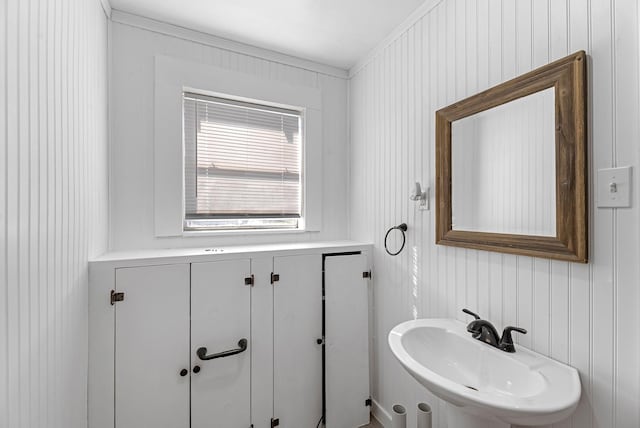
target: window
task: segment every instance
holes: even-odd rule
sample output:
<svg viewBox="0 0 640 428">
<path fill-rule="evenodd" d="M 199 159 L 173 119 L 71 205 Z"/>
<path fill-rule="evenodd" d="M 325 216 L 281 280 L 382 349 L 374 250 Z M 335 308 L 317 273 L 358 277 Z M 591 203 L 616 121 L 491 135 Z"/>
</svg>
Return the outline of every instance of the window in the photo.
<svg viewBox="0 0 640 428">
<path fill-rule="evenodd" d="M 184 127 L 183 131 L 185 168 L 185 205 L 184 230 L 281 229 L 295 229 L 300 227 L 302 208 L 302 139 L 303 116 L 301 111 L 208 96 L 186 92 L 183 96 Z"/>
</svg>

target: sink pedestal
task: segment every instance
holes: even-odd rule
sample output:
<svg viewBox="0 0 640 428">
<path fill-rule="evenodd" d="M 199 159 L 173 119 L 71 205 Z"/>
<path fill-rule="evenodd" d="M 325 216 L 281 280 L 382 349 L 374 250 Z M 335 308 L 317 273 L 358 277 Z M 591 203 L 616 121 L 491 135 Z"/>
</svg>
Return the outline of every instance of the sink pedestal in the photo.
<svg viewBox="0 0 640 428">
<path fill-rule="evenodd" d="M 457 406 L 447 403 L 447 424 L 448 428 L 511 428 L 512 425 L 497 421 L 494 419 L 484 419 L 481 417 L 467 413 Z"/>
</svg>

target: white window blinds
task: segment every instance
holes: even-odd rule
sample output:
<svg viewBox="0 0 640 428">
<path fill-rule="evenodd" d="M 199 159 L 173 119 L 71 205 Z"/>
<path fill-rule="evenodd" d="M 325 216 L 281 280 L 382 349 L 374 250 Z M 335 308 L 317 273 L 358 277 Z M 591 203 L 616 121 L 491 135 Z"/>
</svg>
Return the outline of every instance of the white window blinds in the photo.
<svg viewBox="0 0 640 428">
<path fill-rule="evenodd" d="M 269 106 L 248 103 L 190 93 L 185 93 L 183 99 L 184 119 L 185 173 L 185 229 L 212 228 L 296 228 L 301 214 L 301 159 L 302 119 L 301 112 Z"/>
</svg>

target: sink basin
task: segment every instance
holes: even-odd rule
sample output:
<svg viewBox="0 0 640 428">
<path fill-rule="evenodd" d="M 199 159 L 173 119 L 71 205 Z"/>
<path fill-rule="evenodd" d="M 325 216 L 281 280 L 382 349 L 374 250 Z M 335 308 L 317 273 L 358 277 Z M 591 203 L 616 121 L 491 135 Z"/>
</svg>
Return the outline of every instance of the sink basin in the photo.
<svg viewBox="0 0 640 428">
<path fill-rule="evenodd" d="M 556 423 L 568 417 L 575 409 L 580 398 L 581 386 L 577 370 L 566 365 L 517 345 L 515 353 L 508 353 L 472 338 L 466 330 L 466 324 L 452 319 L 418 319 L 399 324 L 389 334 L 389 345 L 393 353 L 405 369 L 419 382 L 437 396 L 460 408 L 467 413 L 490 419 L 496 419 L 507 424 L 528 425 L 544 425 Z"/>
</svg>

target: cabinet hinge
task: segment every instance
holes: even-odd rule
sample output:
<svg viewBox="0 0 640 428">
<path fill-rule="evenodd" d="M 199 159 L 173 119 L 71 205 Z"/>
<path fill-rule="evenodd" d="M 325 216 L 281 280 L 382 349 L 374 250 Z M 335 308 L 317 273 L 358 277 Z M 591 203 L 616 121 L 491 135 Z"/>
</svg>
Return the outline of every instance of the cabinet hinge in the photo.
<svg viewBox="0 0 640 428">
<path fill-rule="evenodd" d="M 245 285 L 254 286 L 255 280 L 254 281 L 254 276 L 253 274 L 248 277 L 245 277 L 244 282 Z"/>
<path fill-rule="evenodd" d="M 370 398 L 369 398 L 365 400 L 365 406 L 367 407 L 371 407 L 372 403 L 372 399 Z"/>
<path fill-rule="evenodd" d="M 271 284 L 275 284 L 274 283 L 279 281 L 280 277 L 279 274 L 276 274 L 272 272 L 271 275 Z"/>
<path fill-rule="evenodd" d="M 372 278 L 372 274 L 371 270 L 367 271 L 366 271 L 362 273 L 362 277 L 365 278 L 369 279 Z"/>
<path fill-rule="evenodd" d="M 115 290 L 111 290 L 110 297 L 110 301 L 111 305 L 113 305 L 117 302 L 120 302 L 124 300 L 125 293 L 123 292 L 116 292 Z"/>
<path fill-rule="evenodd" d="M 280 423 L 278 418 L 272 418 L 271 421 L 271 428 L 273 428 L 279 426 Z"/>
</svg>

